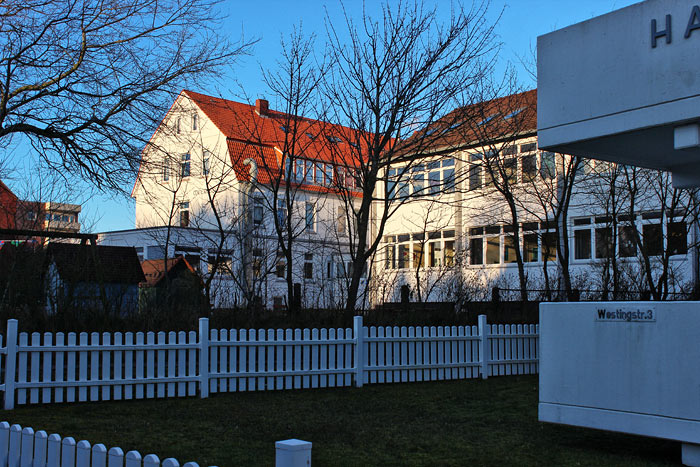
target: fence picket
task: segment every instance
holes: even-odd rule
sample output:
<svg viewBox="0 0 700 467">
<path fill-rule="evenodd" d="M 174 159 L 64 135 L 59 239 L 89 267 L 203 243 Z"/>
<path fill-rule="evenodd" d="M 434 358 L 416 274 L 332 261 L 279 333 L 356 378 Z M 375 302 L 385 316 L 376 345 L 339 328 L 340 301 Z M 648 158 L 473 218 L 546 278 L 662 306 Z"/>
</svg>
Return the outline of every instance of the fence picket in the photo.
<svg viewBox="0 0 700 467">
<path fill-rule="evenodd" d="M 277 346 L 266 347 L 267 360 L 266 365 L 266 372 L 275 372 L 275 359 L 278 348 Z M 266 380 L 266 390 L 275 390 L 275 378 L 269 375 Z M 272 329 L 267 329 L 267 341 L 272 343 L 276 342 L 275 335 L 275 331 Z"/>
<path fill-rule="evenodd" d="M 310 347 L 309 343 L 310 339 L 310 330 L 306 327 L 303 331 L 303 337 L 304 345 L 302 345 L 302 369 L 307 373 L 310 368 Z M 306 373 L 303 377 L 302 388 L 310 388 L 310 378 Z"/>
<path fill-rule="evenodd" d="M 123 368 L 123 351 L 117 349 L 114 353 L 114 379 L 118 380 L 122 380 Z M 118 384 L 113 387 L 113 392 L 114 400 L 121 400 L 123 396 L 123 384 Z M 121 332 L 115 332 L 114 337 L 114 345 L 118 347 L 122 345 L 123 340 L 123 336 Z"/>
<path fill-rule="evenodd" d="M 392 344 L 393 350 L 393 365 L 405 365 L 405 362 L 401 358 L 401 342 L 395 339 Z M 392 381 L 397 382 L 401 381 L 401 374 L 399 370 L 393 370 L 393 377 Z M 394 326 L 392 330 L 392 334 L 394 338 L 400 337 L 400 329 L 398 326 Z"/>
<path fill-rule="evenodd" d="M 52 360 L 53 352 L 43 352 L 42 373 L 42 382 L 49 382 L 53 381 L 52 376 L 53 364 Z M 42 389 L 42 403 L 51 403 L 51 387 L 46 387 Z M 52 346 L 53 336 L 51 332 L 44 332 L 43 346 Z"/>
<path fill-rule="evenodd" d="M 285 360 L 284 355 L 285 351 L 283 345 L 276 345 L 276 350 L 275 371 L 280 374 L 284 369 Z M 276 379 L 275 389 L 280 390 L 285 388 L 284 378 L 282 376 L 278 376 Z M 278 329 L 276 332 L 276 340 L 278 343 L 284 341 L 284 330 Z"/>
<path fill-rule="evenodd" d="M 33 459 L 32 467 L 46 467 L 47 463 L 47 457 L 48 437 L 46 432 L 42 430 L 35 432 L 34 438 L 34 442 Z"/>
<path fill-rule="evenodd" d="M 381 326 L 376 329 L 376 334 L 375 334 L 378 339 L 382 339 L 382 342 L 374 342 L 375 354 L 376 362 L 375 381 L 379 383 L 384 383 L 385 379 L 385 372 L 383 369 L 385 365 L 385 342 L 386 344 L 385 335 L 385 326 Z M 371 329 L 370 334 L 371 336 Z"/>
<path fill-rule="evenodd" d="M 165 377 L 166 373 L 165 374 L 166 368 L 165 369 L 166 362 L 166 351 L 160 347 L 157 352 L 157 378 L 161 379 Z M 165 383 L 158 383 L 156 386 L 156 396 L 159 398 L 165 398 Z M 160 331 L 157 335 L 157 343 L 160 345 L 166 345 L 166 336 L 165 332 Z"/>
<path fill-rule="evenodd" d="M 51 434 L 48 439 L 47 462 L 47 467 L 60 467 L 61 443 L 61 437 L 57 434 Z"/>
<path fill-rule="evenodd" d="M 183 377 L 187 376 L 187 366 L 186 368 L 187 361 L 186 357 L 187 355 L 187 351 L 184 347 L 177 350 L 177 377 Z M 185 382 L 177 382 L 177 394 L 180 398 L 187 395 Z M 177 340 L 178 344 L 187 344 L 187 332 L 181 331 L 177 333 Z"/>
<path fill-rule="evenodd" d="M 34 430 L 30 427 L 24 427 L 21 432 L 20 462 L 19 467 L 31 467 L 33 462 L 33 452 Z"/>
<path fill-rule="evenodd" d="M 90 467 L 90 462 L 91 446 L 89 442 L 85 440 L 80 440 L 76 447 L 76 467 Z"/>
<path fill-rule="evenodd" d="M 444 340 L 438 340 L 433 342 L 435 342 L 437 349 L 437 358 L 435 362 L 439 365 L 441 365 L 441 367 L 437 369 L 437 379 L 441 380 L 445 380 L 445 371 L 442 366 L 445 361 Z M 444 336 L 444 327 L 439 325 L 436 329 L 436 337 L 440 338 Z"/>
<path fill-rule="evenodd" d="M 134 364 L 134 353 L 131 349 L 124 352 L 124 377 L 127 382 L 124 388 L 124 396 L 126 400 L 131 400 L 134 396 L 134 385 L 130 382 L 133 380 Z M 125 344 L 128 346 L 133 345 L 134 341 L 134 336 L 132 332 L 127 332 L 125 335 Z"/>
<path fill-rule="evenodd" d="M 90 345 L 93 349 L 90 353 L 90 382 L 91 380 L 90 389 L 90 400 L 95 401 L 99 400 L 99 388 L 94 382 L 99 381 L 99 368 L 100 370 L 99 361 L 100 354 L 99 349 L 100 344 L 99 333 L 93 332 L 91 334 Z"/>
<path fill-rule="evenodd" d="M 20 458 L 21 438 L 22 430 L 20 426 L 15 424 L 10 427 L 9 441 L 8 458 L 8 467 L 15 467 L 19 466 Z"/>
<path fill-rule="evenodd" d="M 79 365 L 78 369 L 79 373 L 79 381 L 84 382 L 88 381 L 88 376 L 87 372 L 88 366 L 88 354 L 87 350 L 88 342 L 88 334 L 82 331 L 79 335 L 79 345 L 81 349 L 78 353 L 79 357 Z M 78 386 L 78 400 L 82 402 L 87 400 L 87 386 Z"/>
<path fill-rule="evenodd" d="M 315 328 L 311 330 L 311 339 L 313 343 L 311 347 L 311 355 L 310 368 L 313 372 L 319 369 L 318 363 L 319 361 L 319 334 L 318 329 Z M 318 374 L 312 374 L 311 379 L 311 388 L 318 388 L 319 384 L 319 378 Z"/>
<path fill-rule="evenodd" d="M 329 330 L 323 327 L 320 331 L 320 338 L 321 342 L 319 347 L 320 359 L 319 364 L 319 368 L 323 370 L 329 370 L 328 356 L 329 348 Z M 328 387 L 328 374 L 322 374 L 319 379 L 319 386 L 322 388 Z"/>
<path fill-rule="evenodd" d="M 208 349 L 209 359 L 209 380 L 205 383 L 208 385 L 210 394 L 218 392 L 218 375 L 219 371 L 218 366 L 218 347 L 210 344 L 215 344 L 219 341 L 219 333 L 217 329 L 211 329 L 209 332 L 209 345 Z"/>
<path fill-rule="evenodd" d="M 168 344 L 172 347 L 168 350 L 167 373 L 168 377 L 172 378 L 176 377 L 177 361 L 176 362 L 177 352 L 175 348 L 177 344 L 177 333 L 172 331 L 168 333 Z M 169 382 L 167 385 L 167 397 L 174 397 L 176 394 L 176 384 L 173 382 Z"/>
<path fill-rule="evenodd" d="M 123 467 L 124 457 L 124 453 L 122 449 L 118 447 L 112 447 L 108 452 L 108 467 Z"/>
<path fill-rule="evenodd" d="M 67 437 L 62 440 L 61 445 L 61 460 L 60 467 L 75 467 L 76 449 L 76 444 L 75 440 L 71 437 Z"/>
<path fill-rule="evenodd" d="M 71 382 L 76 382 L 76 351 L 69 351 L 66 353 L 67 357 L 67 372 L 66 381 Z M 75 402 L 75 386 L 69 386 L 66 390 L 66 398 L 67 402 Z M 68 335 L 68 346 L 72 348 L 76 345 L 76 334 L 71 331 Z"/>
<path fill-rule="evenodd" d="M 266 352 L 269 348 L 265 345 L 259 345 L 258 348 L 258 353 L 257 372 L 264 372 L 265 370 Z M 257 390 L 266 390 L 265 382 L 265 378 L 261 376 L 257 378 Z M 265 331 L 262 329 L 258 329 L 258 341 L 264 343 L 266 342 Z"/>
<path fill-rule="evenodd" d="M 219 354 L 219 371 L 222 373 L 226 373 L 228 366 L 228 348 L 225 346 L 219 346 L 216 350 Z M 219 378 L 219 392 L 228 392 L 228 378 Z M 229 341 L 229 337 L 227 329 L 220 329 L 219 332 L 219 341 L 224 343 Z"/>
<path fill-rule="evenodd" d="M 107 467 L 107 451 L 106 447 L 102 444 L 95 444 L 92 448 L 91 462 L 90 467 Z"/>
<path fill-rule="evenodd" d="M 349 387 L 352 383 L 352 359 L 353 357 L 352 344 L 344 344 L 345 348 L 345 362 L 344 367 L 347 371 L 344 378 L 344 385 Z M 352 332 L 353 332 L 351 328 L 345 328 L 345 338 L 348 339 L 352 337 Z"/>
<path fill-rule="evenodd" d="M 257 354 L 257 346 L 251 345 L 248 352 L 248 370 L 251 374 L 256 372 Z M 256 378 L 251 376 L 248 380 L 248 390 L 254 391 L 259 389 L 256 384 Z M 248 340 L 251 342 L 256 342 L 257 340 L 256 331 L 252 329 L 248 329 Z"/>
<path fill-rule="evenodd" d="M 286 345 L 284 350 L 285 354 L 285 370 L 288 372 L 292 371 L 293 366 L 293 347 L 290 345 Z M 294 388 L 292 376 L 285 376 L 285 389 L 290 389 Z M 285 341 L 291 341 L 293 338 L 293 332 L 290 328 L 285 331 Z"/>
<path fill-rule="evenodd" d="M 110 381 L 111 363 L 111 350 L 102 350 L 102 381 Z M 103 385 L 101 399 L 104 400 L 110 400 L 111 390 L 110 385 Z M 107 332 L 104 332 L 102 341 L 103 345 L 111 346 L 111 334 Z"/>
<path fill-rule="evenodd" d="M 7 467 L 8 455 L 9 451 L 10 439 L 10 426 L 8 422 L 2 421 L 4 422 L 0 422 L 0 467 Z"/>
<path fill-rule="evenodd" d="M 434 341 L 428 341 L 424 342 L 423 349 L 423 363 L 429 366 L 432 362 L 431 356 L 435 354 L 434 350 L 431 353 L 431 348 L 434 344 Z M 430 368 L 424 368 L 423 376 L 425 381 L 433 381 L 431 370 Z M 432 337 L 431 327 L 423 326 L 423 337 Z"/>
<path fill-rule="evenodd" d="M 335 369 L 345 369 L 344 344 L 334 344 L 330 347 L 329 354 L 330 368 Z M 340 387 L 344 386 L 344 374 L 332 374 L 329 378 L 329 387 Z M 340 328 L 332 329 L 330 335 L 339 340 L 344 338 L 344 329 Z"/>
<path fill-rule="evenodd" d="M 239 372 L 243 373 L 247 372 L 248 367 L 248 363 L 247 354 L 248 346 L 244 344 L 248 340 L 247 338 L 248 334 L 246 329 L 240 329 L 239 332 L 239 342 L 244 345 L 239 346 Z M 238 384 L 239 391 L 247 391 L 247 378 L 240 376 Z"/>
<path fill-rule="evenodd" d="M 146 337 L 146 342 L 149 347 L 146 351 L 146 378 L 151 381 L 155 375 L 155 356 L 154 351 L 151 346 L 155 345 L 155 336 L 154 332 L 147 332 Z M 154 398 L 155 392 L 154 384 L 150 383 L 146 383 L 146 398 Z"/>
<path fill-rule="evenodd" d="M 138 381 L 143 381 L 144 377 L 144 350 L 137 350 L 134 352 L 135 364 L 135 379 Z M 144 385 L 136 383 L 135 386 L 135 399 L 144 399 Z M 135 338 L 137 346 L 144 346 L 144 336 L 143 332 L 137 332 Z"/>
<path fill-rule="evenodd" d="M 141 465 L 142 459 L 140 454 L 136 451 L 128 451 L 125 457 L 126 458 L 125 467 L 141 467 Z"/>
<path fill-rule="evenodd" d="M 294 371 L 301 371 L 301 345 L 293 345 L 294 357 Z M 301 376 L 295 375 L 294 378 L 294 388 L 297 389 L 301 388 Z M 294 340 L 299 341 L 301 340 L 301 329 L 294 329 Z"/>
<path fill-rule="evenodd" d="M 39 382 L 40 352 L 32 350 L 30 360 L 30 383 Z M 40 335 L 37 331 L 31 334 L 31 348 L 34 349 L 40 347 Z M 38 403 L 39 399 L 38 397 L 39 393 L 39 388 L 30 388 L 30 403 Z"/>
<path fill-rule="evenodd" d="M 197 348 L 190 348 L 188 351 L 188 377 L 197 377 Z M 194 396 L 196 393 L 196 381 L 191 381 L 187 383 L 187 396 Z M 190 331 L 188 335 L 189 344 L 197 344 L 198 342 L 197 333 L 194 331 Z"/>
</svg>

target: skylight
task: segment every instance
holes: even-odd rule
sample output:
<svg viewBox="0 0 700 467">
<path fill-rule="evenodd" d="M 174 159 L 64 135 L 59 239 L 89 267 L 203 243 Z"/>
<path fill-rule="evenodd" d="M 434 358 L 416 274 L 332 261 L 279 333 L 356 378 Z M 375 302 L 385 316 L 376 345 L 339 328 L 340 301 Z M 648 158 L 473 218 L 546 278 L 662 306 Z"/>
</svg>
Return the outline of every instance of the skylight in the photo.
<svg viewBox="0 0 700 467">
<path fill-rule="evenodd" d="M 525 110 L 525 108 L 518 108 L 520 109 L 515 110 L 508 114 L 503 117 L 506 121 L 507 120 L 516 116 Z"/>
<path fill-rule="evenodd" d="M 480 126 L 490 122 L 491 121 L 498 115 L 497 113 L 487 117 L 477 124 Z"/>
<path fill-rule="evenodd" d="M 317 136 L 309 132 L 306 132 L 306 135 L 309 139 L 314 140 L 315 140 L 316 137 Z"/>
<path fill-rule="evenodd" d="M 280 128 L 283 132 L 288 133 L 289 131 L 288 127 L 285 125 L 280 125 Z"/>
<path fill-rule="evenodd" d="M 338 143 L 342 142 L 342 139 L 336 136 L 327 136 L 328 141 L 332 143 Z"/>
</svg>

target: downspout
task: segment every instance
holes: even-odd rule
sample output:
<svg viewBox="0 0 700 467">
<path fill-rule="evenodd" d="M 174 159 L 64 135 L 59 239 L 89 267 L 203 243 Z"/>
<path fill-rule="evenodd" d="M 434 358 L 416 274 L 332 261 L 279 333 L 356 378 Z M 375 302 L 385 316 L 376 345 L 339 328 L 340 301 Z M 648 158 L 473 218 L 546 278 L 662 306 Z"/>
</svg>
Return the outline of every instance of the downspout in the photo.
<svg viewBox="0 0 700 467">
<path fill-rule="evenodd" d="M 243 238 L 241 242 L 241 256 L 243 269 L 242 279 L 243 285 L 244 299 L 251 295 L 249 288 L 252 281 L 252 270 L 250 260 L 252 256 L 252 240 L 253 222 L 251 209 L 252 205 L 251 200 L 251 195 L 258 178 L 258 168 L 256 162 L 251 158 L 245 158 L 243 164 L 249 166 L 249 173 L 250 179 L 243 193 L 244 197 L 243 202 Z"/>
</svg>

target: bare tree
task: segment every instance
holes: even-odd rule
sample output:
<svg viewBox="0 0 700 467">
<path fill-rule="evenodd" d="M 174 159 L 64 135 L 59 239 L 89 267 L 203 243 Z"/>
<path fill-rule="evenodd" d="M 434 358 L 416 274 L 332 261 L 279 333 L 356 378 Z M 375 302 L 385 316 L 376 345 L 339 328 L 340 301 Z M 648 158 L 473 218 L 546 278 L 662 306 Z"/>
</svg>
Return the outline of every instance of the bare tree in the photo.
<svg viewBox="0 0 700 467">
<path fill-rule="evenodd" d="M 328 17 L 329 52 L 332 66 L 324 81 L 324 93 L 327 101 L 334 103 L 325 120 L 341 123 L 357 131 L 348 137 L 349 151 L 338 151 L 336 164 L 349 170 L 354 180 L 352 186 L 338 186 L 353 230 L 350 245 L 352 272 L 346 307 L 349 312 L 357 307 L 362 278 L 367 264 L 379 247 L 387 221 L 404 201 L 405 197 L 384 195 L 388 169 L 393 166 L 399 166 L 397 177 L 406 176 L 414 164 L 428 153 L 438 135 L 423 131 L 413 136 L 415 129 L 426 128 L 453 109 L 465 90 L 483 77 L 485 69 L 489 67 L 497 46 L 494 41 L 493 26 L 486 20 L 487 2 L 477 2 L 469 9 L 454 7 L 448 24 L 439 23 L 435 10 L 426 10 L 420 2 L 402 1 L 393 6 L 383 5 L 381 17 L 374 18 L 364 12 L 360 23 L 355 23 L 346 12 L 344 25 L 336 24 Z M 347 29 L 349 41 L 341 39 L 339 28 Z"/>
<path fill-rule="evenodd" d="M 220 18 L 216 1 L 180 0 L 129 0 L 120 2 L 73 0 L 57 2 L 49 0 L 7 0 L 0 5 L 0 145 L 7 146 L 14 136 L 26 136 L 47 165 L 58 172 L 81 177 L 96 186 L 119 189 L 133 177 L 140 160 L 139 154 L 175 96 L 183 86 L 194 78 L 213 77 L 236 57 L 248 51 L 253 42 L 243 40 L 233 45 L 219 35 Z"/>
</svg>

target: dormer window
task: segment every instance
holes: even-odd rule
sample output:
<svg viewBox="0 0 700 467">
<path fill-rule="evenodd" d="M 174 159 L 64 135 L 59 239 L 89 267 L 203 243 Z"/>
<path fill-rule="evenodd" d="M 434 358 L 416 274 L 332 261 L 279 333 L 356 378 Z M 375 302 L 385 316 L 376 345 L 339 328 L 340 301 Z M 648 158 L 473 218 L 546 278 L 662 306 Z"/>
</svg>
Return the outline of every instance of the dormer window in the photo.
<svg viewBox="0 0 700 467">
<path fill-rule="evenodd" d="M 332 143 L 335 144 L 342 142 L 342 139 L 336 136 L 326 136 L 327 140 Z"/>
</svg>

